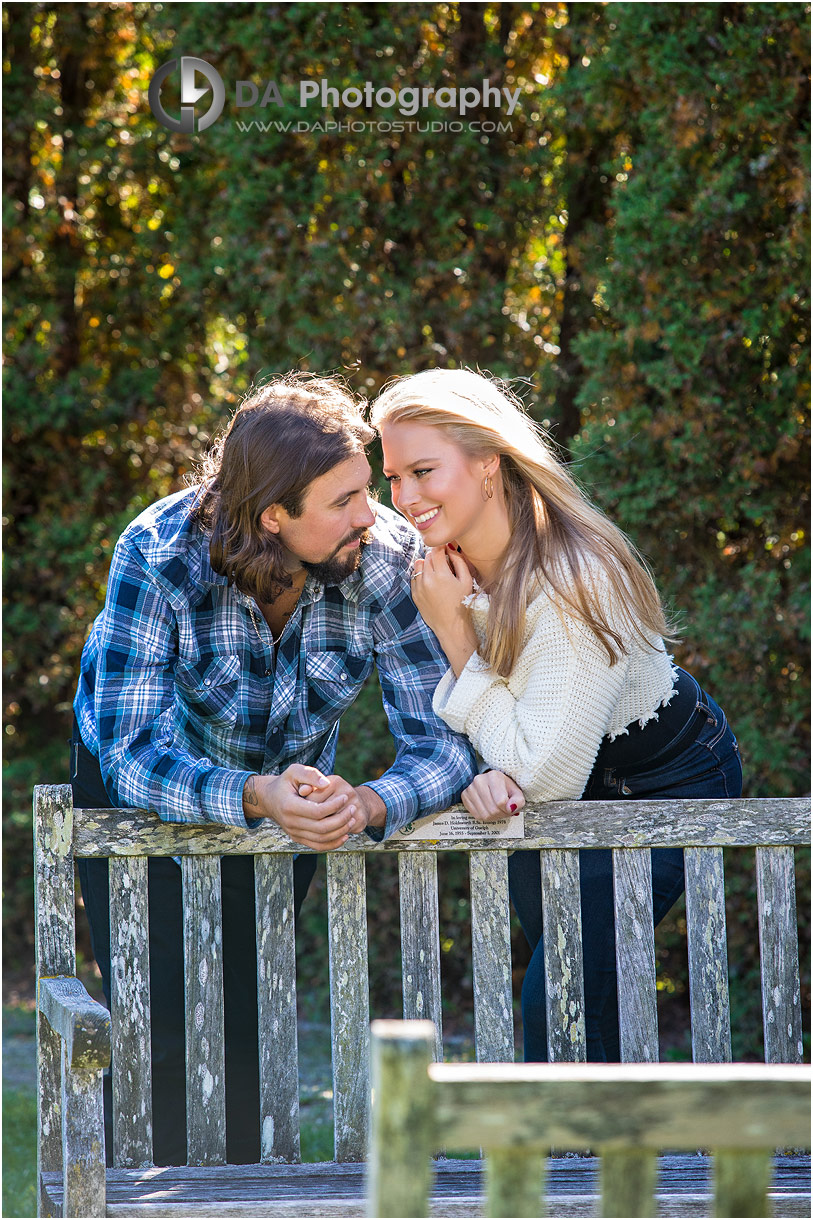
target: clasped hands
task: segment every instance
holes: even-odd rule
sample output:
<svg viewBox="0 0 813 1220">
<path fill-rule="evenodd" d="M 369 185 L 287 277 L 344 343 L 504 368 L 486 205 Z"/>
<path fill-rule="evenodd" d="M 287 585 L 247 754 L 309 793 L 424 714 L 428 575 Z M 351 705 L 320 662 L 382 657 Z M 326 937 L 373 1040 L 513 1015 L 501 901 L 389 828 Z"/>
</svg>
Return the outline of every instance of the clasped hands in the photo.
<svg viewBox="0 0 813 1220">
<path fill-rule="evenodd" d="M 332 850 L 343 845 L 351 834 L 358 834 L 369 825 L 384 826 L 386 812 L 384 803 L 375 791 L 363 785 L 355 788 L 338 775 L 326 776 L 315 767 L 293 764 L 279 775 L 251 776 L 243 789 L 243 808 L 247 817 L 268 817 L 274 820 L 294 842 L 318 851 Z"/>
<path fill-rule="evenodd" d="M 243 791 L 243 809 L 248 818 L 270 817 L 294 842 L 317 851 L 330 851 L 342 846 L 352 834 L 361 833 L 369 824 L 383 828 L 387 809 L 376 791 L 364 785 L 355 788 L 339 775 L 326 776 L 316 768 L 293 763 L 281 775 L 250 776 Z M 518 813 L 526 802 L 522 791 L 512 778 L 499 771 L 494 770 L 477 775 L 461 795 L 462 803 L 471 816 L 482 822 L 491 822 Z"/>
</svg>

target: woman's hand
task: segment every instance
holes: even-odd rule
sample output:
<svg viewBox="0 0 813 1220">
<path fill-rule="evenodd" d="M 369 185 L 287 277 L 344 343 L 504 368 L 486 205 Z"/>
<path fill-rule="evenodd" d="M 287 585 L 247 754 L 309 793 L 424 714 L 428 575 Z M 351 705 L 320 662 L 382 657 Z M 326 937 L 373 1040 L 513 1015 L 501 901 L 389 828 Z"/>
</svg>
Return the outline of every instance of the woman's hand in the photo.
<svg viewBox="0 0 813 1220">
<path fill-rule="evenodd" d="M 412 597 L 424 620 L 437 637 L 457 677 L 473 653 L 477 650 L 478 640 L 472 624 L 468 607 L 462 605 L 463 599 L 473 592 L 473 580 L 467 564 L 459 554 L 444 547 L 427 550 L 425 559 L 416 560 L 411 580 Z"/>
<path fill-rule="evenodd" d="M 497 770 L 492 770 L 476 776 L 472 782 L 462 793 L 461 800 L 468 813 L 477 820 L 483 822 L 492 822 L 516 814 L 524 807 L 525 799 L 522 791 L 511 777 Z"/>
</svg>

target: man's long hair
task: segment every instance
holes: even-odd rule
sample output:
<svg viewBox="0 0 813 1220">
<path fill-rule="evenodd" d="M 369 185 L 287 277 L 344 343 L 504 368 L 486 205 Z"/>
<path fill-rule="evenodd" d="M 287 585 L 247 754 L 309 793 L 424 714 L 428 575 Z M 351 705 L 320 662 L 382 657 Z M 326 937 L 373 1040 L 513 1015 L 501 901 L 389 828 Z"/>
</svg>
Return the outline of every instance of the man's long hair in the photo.
<svg viewBox="0 0 813 1220">
<path fill-rule="evenodd" d="M 301 515 L 304 497 L 311 482 L 364 449 L 375 435 L 362 418 L 360 406 L 340 379 L 289 373 L 254 390 L 242 403 L 202 465 L 199 493 L 192 513 L 210 535 L 210 558 L 213 569 L 242 591 L 262 601 L 273 601 L 292 581 L 284 569 L 282 543 L 261 523 L 261 515 L 270 505 L 280 504 L 292 518 Z"/>
</svg>

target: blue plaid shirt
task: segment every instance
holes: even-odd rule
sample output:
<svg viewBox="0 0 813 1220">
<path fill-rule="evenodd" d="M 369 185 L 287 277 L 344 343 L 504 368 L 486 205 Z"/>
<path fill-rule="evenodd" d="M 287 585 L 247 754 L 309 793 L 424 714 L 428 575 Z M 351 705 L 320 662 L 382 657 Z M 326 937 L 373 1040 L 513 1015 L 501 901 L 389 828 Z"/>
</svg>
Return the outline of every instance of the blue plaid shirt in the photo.
<svg viewBox="0 0 813 1220">
<path fill-rule="evenodd" d="M 368 782 L 387 806 L 385 838 L 415 817 L 449 806 L 476 770 L 470 746 L 432 711 L 432 695 L 447 665 L 438 643 L 419 615 L 409 593 L 410 568 L 421 541 L 393 511 L 379 505 L 371 543 L 363 549 L 360 568 L 338 585 L 324 586 L 310 575 L 274 655 L 271 632 L 256 609 L 257 631 L 249 609 L 252 600 L 211 569 L 207 535 L 189 515 L 195 492 L 192 488 L 157 502 L 127 527 L 114 550 L 105 604 L 85 645 L 74 707 L 84 745 L 98 757 L 104 782 L 115 806 L 150 808 L 166 821 L 223 823 L 246 827 L 241 794 L 250 774 L 280 773 L 293 762 L 316 766 L 328 775 L 333 770 L 340 717 L 356 698 L 375 661 L 398 756 L 383 776 Z"/>
</svg>

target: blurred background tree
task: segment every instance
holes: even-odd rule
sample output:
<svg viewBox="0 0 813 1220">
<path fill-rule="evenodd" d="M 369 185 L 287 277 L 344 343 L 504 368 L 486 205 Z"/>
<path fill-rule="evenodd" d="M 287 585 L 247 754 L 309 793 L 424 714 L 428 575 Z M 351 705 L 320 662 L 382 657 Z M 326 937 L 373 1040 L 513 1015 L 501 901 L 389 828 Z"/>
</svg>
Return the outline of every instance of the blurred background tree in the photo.
<svg viewBox="0 0 813 1220">
<path fill-rule="evenodd" d="M 676 655 L 724 702 L 742 743 L 749 795 L 798 794 L 808 790 L 808 292 L 809 4 L 255 4 L 32 3 L 4 6 L 4 154 L 6 418 L 5 858 L 6 964 L 25 987 L 32 960 L 30 790 L 34 781 L 66 782 L 70 711 L 81 646 L 103 599 L 109 555 L 122 528 L 142 506 L 177 488 L 252 381 L 293 367 L 341 371 L 369 396 L 392 374 L 463 363 L 517 379 L 533 414 L 550 427 L 586 487 L 649 556 L 683 638 Z M 471 112 L 458 131 L 442 130 L 455 113 L 430 107 L 397 129 L 397 111 L 299 108 L 296 81 L 313 78 L 337 88 L 490 85 L 521 90 L 514 115 L 494 109 Z M 209 61 L 226 82 L 226 108 L 203 135 L 172 134 L 155 123 L 145 99 L 152 73 L 181 50 Z M 373 682 L 345 721 L 338 766 L 356 780 L 387 767 L 391 748 Z M 397 944 L 388 915 L 392 878 L 370 881 L 380 1008 L 397 1011 Z M 732 857 L 732 971 L 746 978 L 755 969 L 751 863 Z M 465 877 L 444 877 L 445 960 L 463 1011 L 471 988 L 461 952 L 467 902 Z M 680 914 L 664 932 L 661 967 L 665 992 L 686 987 L 677 945 Z M 236 108 L 235 81 L 279 84 L 283 106 Z M 758 999 L 748 999 L 748 1025 L 758 1030 Z M 302 935 L 318 936 L 319 902 Z"/>
</svg>

